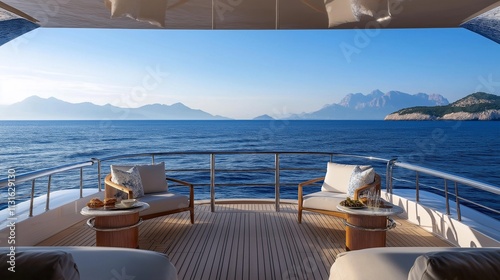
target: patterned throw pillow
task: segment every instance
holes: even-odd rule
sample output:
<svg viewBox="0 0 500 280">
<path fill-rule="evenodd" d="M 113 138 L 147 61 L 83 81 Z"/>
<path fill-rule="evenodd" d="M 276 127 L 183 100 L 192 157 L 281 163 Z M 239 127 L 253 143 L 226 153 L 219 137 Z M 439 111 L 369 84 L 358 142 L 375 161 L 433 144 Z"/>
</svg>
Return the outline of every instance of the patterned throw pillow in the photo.
<svg viewBox="0 0 500 280">
<path fill-rule="evenodd" d="M 354 194 L 357 189 L 367 184 L 369 184 L 373 182 L 375 174 L 374 169 L 372 168 L 367 169 L 363 171 L 359 166 L 356 166 L 352 172 L 348 187 L 347 194 L 350 198 L 354 198 Z"/>
<path fill-rule="evenodd" d="M 134 166 L 128 170 L 124 170 L 111 166 L 112 182 L 123 186 L 129 188 L 133 191 L 133 198 L 138 198 L 144 196 L 144 192 L 142 182 L 138 168 Z M 116 198 L 128 199 L 127 193 L 120 191 L 118 191 L 115 195 Z"/>
</svg>

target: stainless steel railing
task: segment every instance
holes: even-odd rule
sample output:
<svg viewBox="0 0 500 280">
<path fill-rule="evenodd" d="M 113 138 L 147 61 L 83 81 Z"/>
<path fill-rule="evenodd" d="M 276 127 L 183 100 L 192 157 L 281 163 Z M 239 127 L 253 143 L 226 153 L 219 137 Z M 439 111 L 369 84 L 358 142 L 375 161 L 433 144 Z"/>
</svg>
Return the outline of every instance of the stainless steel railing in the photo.
<svg viewBox="0 0 500 280">
<path fill-rule="evenodd" d="M 209 173 L 209 183 L 198 183 L 194 186 L 205 186 L 210 188 L 210 202 L 212 211 L 215 211 L 216 195 L 216 187 L 239 186 L 265 186 L 274 187 L 274 199 L 276 211 L 280 211 L 280 186 L 296 186 L 298 182 L 284 182 L 282 172 L 317 172 L 324 175 L 325 167 L 286 167 L 283 163 L 288 156 L 305 156 L 312 162 L 318 162 L 322 157 L 321 162 L 336 161 L 341 157 L 366 161 L 374 161 L 384 165 L 386 170 L 385 182 L 387 193 L 393 193 L 394 187 L 394 181 L 400 182 L 404 181 L 414 183 L 415 193 L 415 199 L 418 203 L 422 184 L 419 177 L 420 173 L 444 180 L 444 187 L 442 191 L 446 201 L 446 213 L 450 215 L 449 194 L 455 198 L 458 220 L 461 220 L 460 207 L 463 201 L 500 215 L 500 211 L 473 201 L 467 198 L 460 196 L 458 184 L 464 185 L 496 195 L 500 195 L 500 188 L 495 186 L 447 173 L 411 164 L 400 162 L 395 158 L 391 159 L 386 159 L 375 157 L 326 152 L 259 151 L 194 151 L 192 152 L 166 152 L 131 154 L 120 155 L 102 158 L 94 158 L 89 161 L 55 167 L 27 173 L 16 176 L 16 183 L 27 182 L 31 181 L 30 217 L 33 213 L 33 203 L 35 192 L 35 180 L 44 177 L 48 177 L 46 206 L 47 211 L 50 207 L 50 199 L 52 175 L 67 172 L 76 169 L 80 169 L 80 198 L 83 193 L 83 169 L 97 163 L 97 180 L 99 191 L 102 190 L 103 164 L 111 161 L 142 158 L 150 158 L 153 164 L 158 157 L 166 157 L 207 156 L 208 168 L 201 168 L 197 166 L 192 168 L 167 168 L 167 172 L 187 173 L 191 172 L 204 172 Z M 235 156 L 237 155 L 250 155 L 271 157 L 275 160 L 273 167 L 240 169 L 219 167 L 217 159 L 223 156 Z M 217 175 L 223 173 L 251 173 L 255 172 L 274 173 L 274 182 L 254 183 L 222 183 L 217 180 Z M 415 171 L 415 179 L 394 177 L 394 170 L 398 168 Z M 8 186 L 10 180 L 6 178 L 0 180 L 0 189 Z M 454 183 L 454 190 L 450 191 L 448 187 L 449 182 Z M 304 180 L 310 178 L 304 176 Z M 432 185 L 431 188 L 438 189 Z"/>
<path fill-rule="evenodd" d="M 131 154 L 121 155 L 103 158 L 93 158 L 94 161 L 98 163 L 99 189 L 101 189 L 102 179 L 102 163 L 110 161 L 142 157 L 150 157 L 153 164 L 155 162 L 155 158 L 159 157 L 197 155 L 207 155 L 209 158 L 209 169 L 167 169 L 167 172 L 209 172 L 210 176 L 210 201 L 212 213 L 215 210 L 215 187 L 236 185 L 241 186 L 274 186 L 275 194 L 275 207 L 276 211 L 280 211 L 280 186 L 290 185 L 281 181 L 281 171 L 325 171 L 325 168 L 286 168 L 281 166 L 281 160 L 282 156 L 301 155 L 326 157 L 331 161 L 336 157 L 348 157 L 367 160 L 373 160 L 385 162 L 388 160 L 374 157 L 325 152 L 292 152 L 286 151 L 282 152 L 270 151 L 205 151 L 203 152 L 169 152 L 149 153 Z M 274 167 L 265 169 L 222 169 L 217 167 L 216 158 L 222 155 L 248 155 L 267 156 L 272 155 L 274 158 Z M 270 172 L 274 173 L 274 182 L 257 184 L 253 183 L 249 184 L 225 184 L 216 182 L 216 174 L 222 172 Z M 195 186 L 203 186 L 203 184 L 195 184 Z M 298 182 L 293 183 L 295 186 Z"/>
<path fill-rule="evenodd" d="M 17 175 L 11 175 L 15 178 L 8 178 L 0 179 L 0 189 L 7 187 L 13 183 L 17 184 L 31 181 L 30 208 L 29 216 L 32 217 L 33 215 L 33 205 L 35 196 L 35 192 L 36 180 L 43 177 L 48 177 L 47 191 L 46 202 L 46 210 L 50 210 L 50 197 L 52 180 L 52 176 L 59 173 L 63 173 L 71 170 L 80 169 L 80 198 L 84 197 L 83 196 L 83 167 L 91 166 L 95 163 L 92 161 L 86 161 L 78 163 L 59 166 L 51 168 L 44 169 L 32 172 Z"/>
<path fill-rule="evenodd" d="M 481 190 L 496 195 L 500 195 L 500 188 L 492 185 L 448 173 L 411 164 L 400 162 L 398 162 L 395 158 L 387 163 L 387 171 L 386 188 L 387 192 L 392 193 L 393 191 L 393 180 L 398 178 L 393 177 L 393 173 L 394 167 L 403 168 L 407 170 L 415 171 L 415 201 L 420 202 L 420 186 L 422 185 L 420 181 L 420 174 L 425 174 L 437 178 L 443 179 L 444 185 L 443 190 L 434 186 L 426 186 L 430 188 L 444 193 L 445 200 L 446 214 L 450 216 L 450 211 L 449 196 L 450 194 L 455 197 L 456 210 L 457 214 L 457 219 L 461 222 L 461 202 L 466 202 L 479 208 L 482 208 L 497 214 L 500 215 L 500 211 L 460 196 L 458 185 L 459 184 L 471 187 L 477 190 Z M 448 188 L 448 183 L 450 180 L 454 185 L 454 190 L 452 194 Z M 399 179 L 400 181 L 404 181 L 406 179 Z M 409 182 L 411 181 L 407 180 L 405 181 Z"/>
</svg>

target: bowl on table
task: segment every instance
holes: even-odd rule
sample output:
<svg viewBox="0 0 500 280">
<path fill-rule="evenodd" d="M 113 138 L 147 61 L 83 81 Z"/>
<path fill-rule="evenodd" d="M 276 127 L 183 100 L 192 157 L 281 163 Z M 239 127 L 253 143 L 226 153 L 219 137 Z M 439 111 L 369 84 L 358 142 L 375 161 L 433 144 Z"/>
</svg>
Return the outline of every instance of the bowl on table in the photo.
<svg viewBox="0 0 500 280">
<path fill-rule="evenodd" d="M 137 199 L 122 199 L 124 200 L 120 200 L 122 201 L 120 202 L 123 207 L 132 207 L 137 201 Z"/>
</svg>

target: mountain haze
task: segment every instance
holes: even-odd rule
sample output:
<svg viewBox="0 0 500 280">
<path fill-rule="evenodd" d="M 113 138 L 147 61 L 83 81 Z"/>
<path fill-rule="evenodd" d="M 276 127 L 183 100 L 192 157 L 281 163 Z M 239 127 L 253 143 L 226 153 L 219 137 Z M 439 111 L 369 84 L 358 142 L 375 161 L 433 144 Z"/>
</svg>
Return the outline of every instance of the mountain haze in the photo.
<svg viewBox="0 0 500 280">
<path fill-rule="evenodd" d="M 320 110 L 310 113 L 305 113 L 298 115 L 294 115 L 289 119 L 314 119 L 337 120 L 364 120 L 377 119 L 381 120 L 389 114 L 400 109 L 412 106 L 428 106 L 445 105 L 449 104 L 448 100 L 439 94 L 431 94 L 419 93 L 413 95 L 398 91 L 390 91 L 386 93 L 376 90 L 367 95 L 360 93 L 352 93 L 347 95 L 338 103 L 326 105 Z"/>
<path fill-rule="evenodd" d="M 37 96 L 32 96 L 20 102 L 6 106 L 0 106 L 0 119 L 5 120 L 100 120 L 104 119 L 121 120 L 143 120 L 147 119 L 168 120 L 214 120 L 229 119 L 224 117 L 212 115 L 201 110 L 192 109 L 181 103 L 177 103 L 172 105 L 165 105 L 157 104 L 147 105 L 137 108 L 122 108 L 107 104 L 103 106 L 93 104 L 89 102 L 79 103 L 69 103 L 52 97 L 47 99 L 41 98 Z"/>
</svg>

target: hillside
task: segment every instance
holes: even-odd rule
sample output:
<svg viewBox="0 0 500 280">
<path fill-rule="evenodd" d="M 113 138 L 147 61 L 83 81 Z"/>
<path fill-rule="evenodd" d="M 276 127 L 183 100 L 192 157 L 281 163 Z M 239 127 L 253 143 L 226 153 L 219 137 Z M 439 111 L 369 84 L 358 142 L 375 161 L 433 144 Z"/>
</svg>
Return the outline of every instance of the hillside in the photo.
<svg viewBox="0 0 500 280">
<path fill-rule="evenodd" d="M 358 93 L 352 93 L 345 96 L 340 102 L 323 106 L 321 109 L 314 112 L 294 115 L 288 119 L 308 119 L 337 120 L 381 120 L 390 113 L 400 109 L 412 106 L 427 106 L 446 105 L 449 103 L 447 99 L 438 94 L 428 94 L 424 93 L 410 94 L 398 91 L 390 91 L 385 93 L 379 90 L 375 90 L 368 94 Z"/>
<path fill-rule="evenodd" d="M 390 114 L 383 119 L 388 120 L 500 120 L 500 96 L 495 95 L 482 92 L 478 92 L 469 95 L 446 106 L 436 106 L 426 107 L 420 106 L 416 107 L 406 108 Z"/>
</svg>

